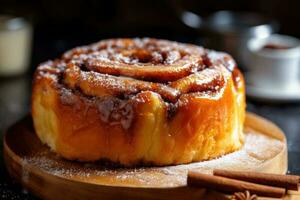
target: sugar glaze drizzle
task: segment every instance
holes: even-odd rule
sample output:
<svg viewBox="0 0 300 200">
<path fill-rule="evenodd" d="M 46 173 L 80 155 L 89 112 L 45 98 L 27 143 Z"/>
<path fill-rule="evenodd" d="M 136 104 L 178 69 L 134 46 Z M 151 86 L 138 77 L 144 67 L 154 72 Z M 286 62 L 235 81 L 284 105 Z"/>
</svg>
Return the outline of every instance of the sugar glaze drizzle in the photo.
<svg viewBox="0 0 300 200">
<path fill-rule="evenodd" d="M 144 101 L 144 98 L 139 98 L 139 94 L 150 91 L 154 94 L 158 95 L 165 104 L 167 117 L 171 119 L 177 109 L 184 101 L 183 95 L 190 94 L 194 96 L 214 95 L 221 91 L 225 86 L 228 79 L 235 70 L 236 65 L 233 59 L 227 54 L 208 50 L 194 45 L 154 39 L 148 38 L 136 39 L 116 39 L 104 40 L 88 46 L 78 47 L 67 52 L 59 59 L 41 64 L 38 68 L 37 73 L 37 78 L 46 76 L 50 78 L 60 87 L 64 88 L 61 92 L 61 102 L 66 105 L 74 105 L 75 100 L 73 95 L 78 95 L 86 101 L 95 104 L 99 111 L 101 120 L 113 126 L 117 124 L 121 125 L 124 129 L 129 129 L 134 117 L 134 101 Z M 238 77 L 233 79 L 238 81 Z"/>
</svg>

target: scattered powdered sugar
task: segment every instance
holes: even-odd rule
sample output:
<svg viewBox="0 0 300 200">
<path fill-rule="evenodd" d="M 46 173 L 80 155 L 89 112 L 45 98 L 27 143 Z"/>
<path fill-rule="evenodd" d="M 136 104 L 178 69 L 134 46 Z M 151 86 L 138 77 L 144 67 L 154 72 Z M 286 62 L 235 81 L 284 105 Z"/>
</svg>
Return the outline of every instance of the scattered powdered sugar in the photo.
<svg viewBox="0 0 300 200">
<path fill-rule="evenodd" d="M 204 173 L 211 173 L 212 169 L 218 168 L 227 169 L 235 169 L 237 165 L 239 170 L 256 170 L 265 164 L 267 160 L 272 158 L 282 151 L 284 147 L 284 142 L 275 139 L 252 131 L 246 134 L 246 140 L 245 144 L 241 150 L 228 154 L 219 158 L 207 161 L 193 163 L 174 166 L 162 167 L 151 167 L 129 168 L 124 168 L 102 162 L 96 163 L 84 163 L 73 161 L 68 161 L 62 158 L 45 148 L 44 150 L 36 153 L 36 154 L 28 156 L 23 159 L 24 166 L 23 170 L 27 170 L 26 165 L 29 165 L 37 167 L 47 173 L 57 176 L 80 181 L 91 182 L 98 184 L 125 185 L 152 186 L 152 187 L 163 186 L 170 187 L 184 185 L 186 184 L 186 172 L 191 169 L 196 169 Z M 28 180 L 28 172 L 24 171 L 23 174 L 23 181 Z"/>
<path fill-rule="evenodd" d="M 241 150 L 225 155 L 217 159 L 201 162 L 192 163 L 192 164 L 174 166 L 169 168 L 178 169 L 199 169 L 204 170 L 208 172 L 215 168 L 231 169 L 238 165 L 238 169 L 243 170 L 252 169 L 256 168 L 262 164 L 268 159 L 272 158 L 281 151 L 284 145 L 283 142 L 276 139 L 252 131 L 246 134 L 245 143 Z"/>
</svg>

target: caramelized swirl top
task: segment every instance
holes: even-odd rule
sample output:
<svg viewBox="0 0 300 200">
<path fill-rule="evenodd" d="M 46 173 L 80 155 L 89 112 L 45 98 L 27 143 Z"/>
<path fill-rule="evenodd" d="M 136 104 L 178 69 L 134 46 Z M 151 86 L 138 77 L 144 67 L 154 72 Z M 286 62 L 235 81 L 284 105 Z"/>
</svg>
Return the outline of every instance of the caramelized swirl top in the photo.
<svg viewBox="0 0 300 200">
<path fill-rule="evenodd" d="M 116 39 L 114 40 L 105 40 L 91 46 L 76 48 L 64 54 L 63 59 L 67 62 L 71 62 L 78 65 L 84 66 L 86 69 L 100 73 L 118 76 L 126 76 L 139 79 L 148 80 L 155 80 L 160 82 L 173 81 L 186 76 L 191 73 L 196 72 L 204 68 L 201 56 L 204 52 L 203 48 L 197 47 L 192 45 L 180 44 L 163 40 L 145 39 Z"/>
<path fill-rule="evenodd" d="M 216 92 L 222 88 L 235 65 L 235 63 L 229 55 L 222 53 L 217 53 L 194 45 L 178 43 L 165 40 L 144 38 L 142 39 L 118 39 L 104 40 L 89 46 L 75 48 L 65 53 L 62 58 L 54 61 L 43 64 L 38 68 L 41 74 L 56 74 L 63 78 L 60 82 L 72 90 L 78 89 L 88 96 L 106 96 L 111 95 L 117 97 L 122 97 L 137 94 L 142 91 L 150 91 L 158 93 L 165 100 L 169 102 L 176 102 L 182 94 L 191 93 L 212 92 Z"/>
</svg>

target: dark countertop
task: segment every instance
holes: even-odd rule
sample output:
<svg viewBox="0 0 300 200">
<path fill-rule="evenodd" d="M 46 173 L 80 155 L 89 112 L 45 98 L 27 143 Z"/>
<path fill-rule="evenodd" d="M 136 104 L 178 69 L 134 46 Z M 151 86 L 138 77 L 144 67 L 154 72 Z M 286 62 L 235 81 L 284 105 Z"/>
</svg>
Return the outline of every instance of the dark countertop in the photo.
<svg viewBox="0 0 300 200">
<path fill-rule="evenodd" d="M 264 117 L 271 120 L 284 130 L 287 137 L 289 153 L 289 172 L 295 174 L 300 174 L 300 103 L 288 104 L 267 104 L 248 100 L 247 105 L 247 109 Z M 6 128 L 24 116 L 29 112 L 30 105 L 31 75 L 25 75 L 17 78 L 8 78 L 0 80 L 0 125 L 1 155 L 2 155 L 2 137 Z M 5 200 L 17 200 L 36 199 L 19 185 L 13 182 L 6 172 L 2 156 L 0 157 L 0 199 Z"/>
</svg>

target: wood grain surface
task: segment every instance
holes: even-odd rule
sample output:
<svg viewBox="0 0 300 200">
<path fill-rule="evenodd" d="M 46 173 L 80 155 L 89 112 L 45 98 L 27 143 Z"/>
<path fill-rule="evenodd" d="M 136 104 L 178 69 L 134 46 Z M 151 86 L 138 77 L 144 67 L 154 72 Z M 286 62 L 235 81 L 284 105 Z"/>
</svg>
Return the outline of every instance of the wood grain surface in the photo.
<svg viewBox="0 0 300 200">
<path fill-rule="evenodd" d="M 36 136 L 32 124 L 32 118 L 28 116 L 10 128 L 7 132 L 4 139 L 4 157 L 7 169 L 10 174 L 26 188 L 40 198 L 51 200 L 62 199 L 66 200 L 77 199 L 137 199 L 141 200 L 160 199 L 215 199 L 226 199 L 227 197 L 219 193 L 197 188 L 186 187 L 187 171 L 191 169 L 200 171 L 206 173 L 211 173 L 214 168 L 237 170 L 243 170 L 275 173 L 282 174 L 286 173 L 287 167 L 287 148 L 285 135 L 276 125 L 254 114 L 247 113 L 245 125 L 245 131 L 246 137 L 245 144 L 242 149 L 214 160 L 174 166 L 158 167 L 145 167 L 125 168 L 107 162 L 89 163 L 83 163 L 65 160 L 54 153 L 46 146 L 42 144 Z"/>
</svg>

